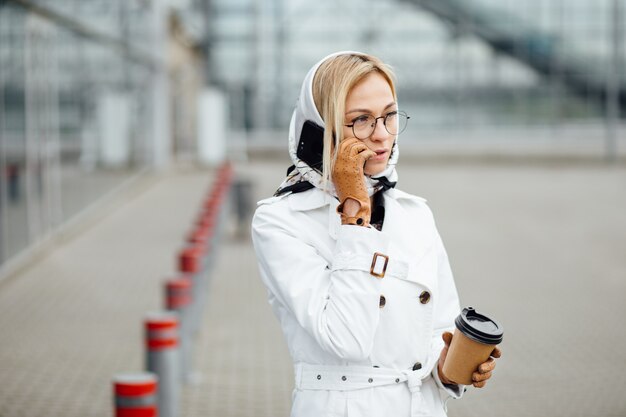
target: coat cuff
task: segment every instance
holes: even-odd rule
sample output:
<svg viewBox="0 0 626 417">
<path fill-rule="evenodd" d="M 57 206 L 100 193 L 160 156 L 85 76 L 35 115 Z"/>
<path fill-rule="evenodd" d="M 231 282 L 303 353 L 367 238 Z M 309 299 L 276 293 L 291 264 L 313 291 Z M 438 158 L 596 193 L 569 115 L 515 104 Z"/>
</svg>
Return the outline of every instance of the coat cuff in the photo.
<svg viewBox="0 0 626 417">
<path fill-rule="evenodd" d="M 438 373 L 438 365 L 436 364 L 433 369 L 432 373 L 433 377 L 436 382 L 437 386 L 449 396 L 455 399 L 460 399 L 463 395 L 466 390 L 465 385 L 459 384 L 444 384 L 441 380 Z"/>
</svg>

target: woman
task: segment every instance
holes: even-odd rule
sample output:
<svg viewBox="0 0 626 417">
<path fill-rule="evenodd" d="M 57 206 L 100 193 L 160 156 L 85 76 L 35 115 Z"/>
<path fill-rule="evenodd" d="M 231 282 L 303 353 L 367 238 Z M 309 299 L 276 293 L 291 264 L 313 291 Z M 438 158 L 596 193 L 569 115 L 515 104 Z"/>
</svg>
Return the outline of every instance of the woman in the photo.
<svg viewBox="0 0 626 417">
<path fill-rule="evenodd" d="M 460 310 L 457 293 L 445 251 L 425 200 L 394 189 L 397 179 L 395 167 L 398 157 L 397 135 L 405 128 L 408 117 L 398 109 L 392 71 L 374 56 L 353 52 L 340 52 L 326 57 L 311 69 L 305 79 L 290 125 L 289 150 L 294 165 L 274 197 L 261 201 L 253 219 L 252 234 L 263 281 L 268 290 L 269 301 L 282 326 L 294 363 L 296 377 L 291 416 L 445 416 L 445 398 L 460 398 L 465 388 L 446 379 L 442 370 L 455 319 Z M 482 387 L 496 364 L 491 357 L 474 375 L 475 386 Z"/>
</svg>

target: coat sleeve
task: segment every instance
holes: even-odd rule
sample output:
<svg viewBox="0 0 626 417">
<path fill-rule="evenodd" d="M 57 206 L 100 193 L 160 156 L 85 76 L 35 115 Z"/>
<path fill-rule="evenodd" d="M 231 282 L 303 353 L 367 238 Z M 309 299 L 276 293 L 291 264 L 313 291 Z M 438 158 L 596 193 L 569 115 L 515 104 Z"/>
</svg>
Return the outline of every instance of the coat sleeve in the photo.
<svg viewBox="0 0 626 417">
<path fill-rule="evenodd" d="M 444 346 L 442 335 L 445 331 L 454 332 L 455 326 L 454 321 L 460 311 L 460 306 L 459 299 L 450 266 L 447 254 L 439 234 L 437 232 L 436 236 L 435 249 L 437 252 L 437 267 L 439 295 L 435 303 L 434 320 L 434 328 L 430 356 L 433 360 L 434 366 L 432 373 L 443 397 L 447 397 L 460 398 L 464 391 L 464 385 L 453 385 L 443 384 L 439 377 L 437 364 L 440 353 Z"/>
<path fill-rule="evenodd" d="M 375 252 L 386 253 L 389 239 L 382 233 L 372 228 L 345 225 L 340 227 L 331 263 L 321 256 L 314 247 L 300 238 L 307 231 L 294 229 L 280 214 L 280 210 L 272 210 L 272 206 L 261 205 L 256 211 L 252 224 L 252 236 L 262 279 L 272 297 L 291 313 L 297 321 L 317 342 L 324 350 L 344 360 L 357 361 L 368 357 L 371 351 L 379 319 L 380 280 L 370 274 L 370 266 Z"/>
</svg>

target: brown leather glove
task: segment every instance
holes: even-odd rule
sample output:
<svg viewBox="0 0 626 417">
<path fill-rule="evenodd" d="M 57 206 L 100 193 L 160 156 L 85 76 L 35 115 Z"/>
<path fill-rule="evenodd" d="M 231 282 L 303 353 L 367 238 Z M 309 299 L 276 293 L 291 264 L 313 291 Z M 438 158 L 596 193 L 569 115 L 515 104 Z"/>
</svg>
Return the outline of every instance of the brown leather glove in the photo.
<svg viewBox="0 0 626 417">
<path fill-rule="evenodd" d="M 481 388 L 485 386 L 488 379 L 492 377 L 492 373 L 496 366 L 495 359 L 501 357 L 501 350 L 497 345 L 493 350 L 490 356 L 486 361 L 479 365 L 477 371 L 472 374 L 472 385 L 477 388 Z M 449 332 L 445 332 L 441 335 L 445 345 L 441 352 L 438 365 L 438 371 L 440 379 L 444 384 L 456 384 L 447 378 L 443 373 L 443 365 L 447 356 L 447 353 L 453 337 L 453 334 Z"/>
<path fill-rule="evenodd" d="M 477 388 L 481 388 L 485 386 L 489 378 L 491 378 L 493 370 L 495 369 L 496 363 L 495 359 L 501 357 L 501 350 L 497 345 L 493 350 L 490 356 L 486 361 L 479 365 L 478 370 L 472 374 L 473 386 Z"/>
<path fill-rule="evenodd" d="M 444 384 L 456 384 L 450 380 L 444 375 L 443 370 L 443 365 L 445 361 L 453 336 L 452 332 L 445 332 L 441 335 L 444 342 L 444 346 L 440 354 L 438 365 L 438 372 L 440 380 Z"/>
<path fill-rule="evenodd" d="M 349 138 L 344 140 L 340 143 L 337 158 L 332 171 L 332 178 L 340 203 L 336 211 L 341 214 L 342 224 L 349 224 L 366 226 L 370 224 L 371 210 L 370 199 L 366 188 L 363 171 L 365 162 L 376 153 L 368 148 L 363 142 L 356 138 Z M 359 203 L 360 207 L 356 213 L 344 213 L 344 205 L 347 199 L 352 199 Z"/>
</svg>

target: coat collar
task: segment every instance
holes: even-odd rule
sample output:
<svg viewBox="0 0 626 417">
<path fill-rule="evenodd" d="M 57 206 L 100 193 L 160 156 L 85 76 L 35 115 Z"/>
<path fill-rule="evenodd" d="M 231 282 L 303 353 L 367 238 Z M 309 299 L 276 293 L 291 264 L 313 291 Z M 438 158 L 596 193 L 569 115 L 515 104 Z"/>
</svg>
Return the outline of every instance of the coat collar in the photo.
<svg viewBox="0 0 626 417">
<path fill-rule="evenodd" d="M 426 203 L 427 200 L 421 197 L 415 196 L 395 188 L 394 188 L 387 190 L 385 196 L 395 200 L 397 201 L 405 199 L 408 200 L 412 200 L 417 202 Z"/>
<path fill-rule="evenodd" d="M 295 211 L 305 211 L 317 209 L 326 205 L 337 206 L 338 202 L 337 199 L 317 188 L 313 188 L 304 192 L 290 195 L 289 201 L 291 209 Z M 387 190 L 385 196 L 396 201 L 406 199 L 424 203 L 426 200 L 420 197 L 414 196 L 403 191 L 394 188 Z"/>
<path fill-rule="evenodd" d="M 316 209 L 333 203 L 333 201 L 338 201 L 332 195 L 317 188 L 311 188 L 313 189 L 298 193 L 289 195 L 289 203 L 292 210 L 297 211 L 307 211 Z"/>
<path fill-rule="evenodd" d="M 295 211 L 306 211 L 313 210 L 328 206 L 328 213 L 329 219 L 328 223 L 330 237 L 336 239 L 341 225 L 340 218 L 336 213 L 336 209 L 339 203 L 335 197 L 316 188 L 303 192 L 289 195 L 289 200 L 290 208 Z M 411 200 L 419 202 L 426 202 L 426 200 L 420 197 L 414 196 L 400 190 L 394 189 L 390 189 L 385 192 L 385 197 L 390 199 L 393 206 L 397 206 L 401 200 Z M 387 214 L 393 216 L 394 210 Z M 388 222 L 389 218 L 384 221 Z"/>
</svg>

